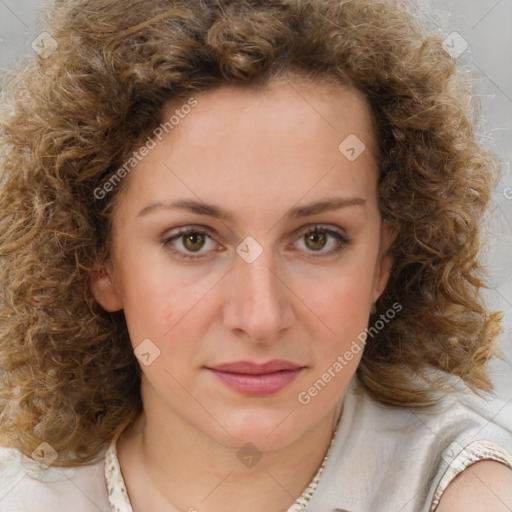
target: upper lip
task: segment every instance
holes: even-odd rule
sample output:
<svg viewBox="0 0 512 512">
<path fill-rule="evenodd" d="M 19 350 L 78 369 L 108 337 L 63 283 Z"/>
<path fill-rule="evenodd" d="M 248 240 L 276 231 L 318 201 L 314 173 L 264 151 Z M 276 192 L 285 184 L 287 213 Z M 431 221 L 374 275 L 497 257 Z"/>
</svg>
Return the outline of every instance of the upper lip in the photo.
<svg viewBox="0 0 512 512">
<path fill-rule="evenodd" d="M 301 368 L 301 365 L 284 360 L 273 360 L 260 364 L 250 361 L 241 361 L 229 363 L 225 363 L 207 368 L 211 369 L 231 373 L 259 375 L 272 373 L 284 370 L 295 370 Z"/>
</svg>

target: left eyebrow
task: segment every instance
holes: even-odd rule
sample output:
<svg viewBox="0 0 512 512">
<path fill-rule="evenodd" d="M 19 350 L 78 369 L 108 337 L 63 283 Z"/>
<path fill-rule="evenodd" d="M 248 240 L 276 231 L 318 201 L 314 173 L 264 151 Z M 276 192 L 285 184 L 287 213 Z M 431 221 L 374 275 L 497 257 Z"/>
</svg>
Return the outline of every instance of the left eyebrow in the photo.
<svg viewBox="0 0 512 512">
<path fill-rule="evenodd" d="M 366 200 L 359 198 L 345 198 L 335 197 L 333 198 L 325 198 L 320 201 L 311 203 L 307 205 L 293 208 L 288 212 L 287 217 L 294 219 L 334 210 L 338 210 L 342 208 L 353 206 L 365 206 Z"/>
<path fill-rule="evenodd" d="M 226 210 L 219 206 L 203 202 L 189 199 L 191 200 L 180 200 L 170 203 L 156 202 L 149 205 L 144 208 L 139 212 L 138 216 L 145 216 L 156 211 L 164 210 L 183 209 L 199 215 L 204 215 L 231 222 L 235 221 L 236 217 L 233 212 Z M 354 206 L 365 206 L 367 200 L 360 198 L 352 198 L 333 197 L 322 199 L 303 206 L 293 207 L 286 215 L 287 218 L 295 219 L 329 211 L 338 210 L 342 208 Z"/>
</svg>

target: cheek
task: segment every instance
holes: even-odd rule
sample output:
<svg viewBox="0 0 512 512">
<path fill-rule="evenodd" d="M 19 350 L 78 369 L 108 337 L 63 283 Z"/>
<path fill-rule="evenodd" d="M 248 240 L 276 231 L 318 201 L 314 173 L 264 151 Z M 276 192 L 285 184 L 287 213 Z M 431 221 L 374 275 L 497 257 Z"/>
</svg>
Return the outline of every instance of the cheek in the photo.
<svg viewBox="0 0 512 512">
<path fill-rule="evenodd" d="M 152 282 L 141 275 L 133 274 L 125 285 L 123 296 L 123 308 L 132 343 L 136 344 L 138 338 L 150 337 L 162 344 L 174 336 L 182 328 L 190 323 L 190 319 L 201 300 L 199 289 L 191 289 L 183 286 L 178 282 L 172 282 L 171 286 L 161 281 Z"/>
<path fill-rule="evenodd" d="M 199 330 L 210 320 L 211 302 L 212 298 L 209 293 L 219 280 L 219 276 L 214 272 L 199 273 L 191 267 L 181 267 L 169 264 L 166 258 L 160 254 L 152 258 L 149 251 L 128 248 L 123 254 L 123 260 L 118 262 L 118 273 L 124 313 L 132 344 L 136 347 L 142 339 L 149 338 L 153 340 L 163 349 L 173 340 L 173 344 L 179 344 L 181 339 L 194 336 L 194 332 Z"/>
<path fill-rule="evenodd" d="M 301 296 L 306 297 L 306 302 L 313 313 L 323 321 L 326 334 L 330 333 L 334 342 L 338 343 L 342 340 L 346 340 L 348 336 L 356 335 L 367 326 L 372 291 L 373 275 L 373 266 L 364 261 L 358 261 L 332 273 L 329 279 L 318 281 L 311 281 L 302 291 Z"/>
<path fill-rule="evenodd" d="M 368 324 L 368 306 L 367 293 L 357 296 L 357 292 L 362 288 L 353 289 L 354 293 L 347 293 L 351 290 L 347 287 L 344 291 L 331 294 L 331 301 L 326 303 L 323 310 L 323 320 L 326 327 L 322 329 L 325 333 L 321 339 L 316 340 L 313 354 L 313 358 L 316 362 L 316 372 L 318 377 L 334 365 L 340 356 L 344 356 L 343 364 L 343 375 L 347 376 L 355 371 L 361 357 L 365 344 L 365 330 Z M 337 378 L 338 385 L 346 379 Z M 335 367 L 334 371 L 338 374 Z"/>
<path fill-rule="evenodd" d="M 173 314 L 176 310 L 177 297 L 169 297 L 168 280 L 162 274 L 161 263 L 150 257 L 151 253 L 133 244 L 132 246 L 124 245 L 117 248 L 118 256 L 115 261 L 116 271 L 116 278 L 121 296 L 125 318 L 133 345 L 137 345 L 141 339 L 148 338 L 156 340 L 162 338 L 163 334 L 171 328 L 174 318 Z M 173 289 L 179 289 L 178 283 Z"/>
<path fill-rule="evenodd" d="M 299 404 L 309 404 L 313 407 L 326 410 L 343 392 L 356 371 L 364 351 L 369 312 L 370 278 L 362 279 L 360 275 L 350 273 L 331 282 L 327 289 L 321 287 L 310 290 L 310 296 L 314 305 L 312 309 L 321 313 L 320 317 L 323 323 L 320 328 L 318 321 L 315 322 L 317 329 L 311 331 L 310 338 L 313 342 L 309 351 L 312 364 L 312 371 L 298 395 Z"/>
</svg>

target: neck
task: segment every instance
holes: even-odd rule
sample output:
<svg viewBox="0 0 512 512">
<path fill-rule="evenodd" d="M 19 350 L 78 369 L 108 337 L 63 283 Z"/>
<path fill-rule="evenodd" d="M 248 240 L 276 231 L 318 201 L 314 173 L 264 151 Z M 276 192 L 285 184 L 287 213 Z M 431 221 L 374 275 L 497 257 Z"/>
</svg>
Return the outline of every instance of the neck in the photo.
<svg viewBox="0 0 512 512">
<path fill-rule="evenodd" d="M 302 493 L 316 474 L 324 459 L 332 438 L 335 408 L 300 438 L 289 444 L 276 449 L 260 452 L 254 446 L 245 448 L 224 446 L 216 442 L 176 414 L 161 414 L 163 404 L 145 403 L 146 412 L 141 415 L 132 427 L 123 433 L 117 443 L 118 456 L 134 512 L 158 511 L 218 512 L 242 507 L 247 512 L 282 512 L 287 510 Z"/>
</svg>

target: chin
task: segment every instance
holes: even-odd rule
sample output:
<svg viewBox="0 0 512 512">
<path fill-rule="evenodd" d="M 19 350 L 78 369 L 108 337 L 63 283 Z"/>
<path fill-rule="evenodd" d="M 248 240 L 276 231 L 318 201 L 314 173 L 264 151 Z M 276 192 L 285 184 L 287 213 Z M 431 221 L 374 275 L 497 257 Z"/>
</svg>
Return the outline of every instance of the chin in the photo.
<svg viewBox="0 0 512 512">
<path fill-rule="evenodd" d="M 226 430 L 221 429 L 217 429 L 216 434 L 217 442 L 228 448 L 235 449 L 239 449 L 248 443 L 252 444 L 262 451 L 269 451 L 283 448 L 292 443 L 302 435 L 306 427 L 302 428 L 297 423 L 296 415 L 290 411 L 284 413 L 280 411 L 266 414 L 260 411 L 252 411 L 251 413 L 237 414 L 230 418 L 224 416 L 225 420 L 222 423 Z"/>
</svg>

